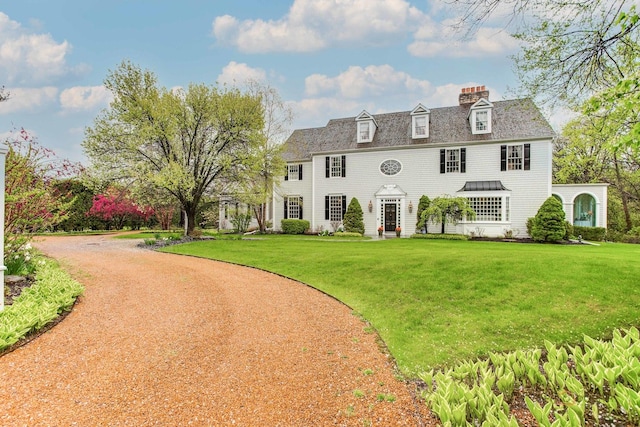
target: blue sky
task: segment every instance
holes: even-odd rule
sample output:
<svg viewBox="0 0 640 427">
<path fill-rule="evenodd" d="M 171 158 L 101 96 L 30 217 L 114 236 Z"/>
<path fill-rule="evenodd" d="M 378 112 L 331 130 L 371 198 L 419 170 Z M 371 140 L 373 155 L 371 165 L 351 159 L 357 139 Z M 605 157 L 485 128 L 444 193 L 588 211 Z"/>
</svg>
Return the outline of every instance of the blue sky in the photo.
<svg viewBox="0 0 640 427">
<path fill-rule="evenodd" d="M 291 129 L 324 126 L 330 118 L 354 116 L 366 109 L 370 113 L 411 110 L 419 103 L 432 107 L 455 105 L 461 87 L 487 85 L 493 101 L 513 97 L 508 90 L 518 86 L 509 56 L 517 52 L 518 45 L 503 29 L 507 19 L 490 21 L 470 38 L 464 39 L 450 28 L 460 13 L 444 0 L 183 0 L 179 1 L 139 0 L 22 0 L 0 2 L 0 82 L 11 94 L 11 100 L 0 104 L 0 140 L 6 140 L 12 130 L 27 129 L 45 146 L 54 150 L 59 156 L 87 164 L 81 148 L 85 126 L 91 126 L 99 110 L 108 106 L 109 94 L 102 85 L 105 75 L 125 59 L 156 73 L 161 85 L 167 87 L 186 86 L 191 82 L 214 84 L 240 84 L 250 78 L 270 83 L 293 108 L 295 116 Z"/>
</svg>

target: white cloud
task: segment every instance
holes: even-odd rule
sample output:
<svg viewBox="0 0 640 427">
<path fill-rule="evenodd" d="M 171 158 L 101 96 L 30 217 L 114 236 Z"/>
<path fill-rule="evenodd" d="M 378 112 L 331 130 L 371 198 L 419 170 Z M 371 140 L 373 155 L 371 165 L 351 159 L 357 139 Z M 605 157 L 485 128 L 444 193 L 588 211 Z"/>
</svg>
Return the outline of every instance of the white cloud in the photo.
<svg viewBox="0 0 640 427">
<path fill-rule="evenodd" d="M 304 128 L 325 126 L 330 119 L 351 116 L 364 109 L 369 109 L 374 105 L 364 105 L 358 101 L 327 97 L 325 98 L 310 98 L 295 102 L 290 103 L 292 110 L 296 112 L 293 128 Z"/>
<path fill-rule="evenodd" d="M 316 51 L 327 47 L 349 43 L 357 45 L 376 45 L 387 44 L 394 38 L 400 39 L 408 32 L 418 29 L 420 25 L 428 17 L 404 0 L 295 0 L 287 15 L 278 20 L 245 20 L 240 22 L 234 17 L 227 15 L 214 18 L 211 32 L 221 44 L 235 46 L 241 51 L 249 53 L 286 52 L 307 52 Z"/>
<path fill-rule="evenodd" d="M 61 106 L 64 111 L 78 111 L 91 110 L 106 106 L 113 98 L 111 92 L 103 86 L 79 86 L 63 90 L 60 96 L 60 102 Z"/>
<path fill-rule="evenodd" d="M 342 98 L 355 99 L 365 97 L 376 97 L 384 95 L 403 93 L 425 94 L 431 89 L 428 81 L 416 79 L 404 72 L 395 70 L 391 65 L 372 65 L 364 68 L 357 66 L 351 66 L 344 72 L 335 77 L 329 77 L 325 75 L 315 74 L 305 78 L 305 93 L 310 96 L 316 96 L 331 93 L 335 94 Z"/>
<path fill-rule="evenodd" d="M 457 105 L 461 88 L 482 85 L 477 82 L 447 83 L 435 86 L 429 81 L 416 78 L 407 73 L 396 70 L 389 65 L 371 66 L 363 68 L 354 66 L 335 76 L 316 74 L 308 76 L 305 82 L 305 99 L 291 104 L 296 113 L 294 128 L 324 126 L 329 119 L 354 116 L 364 109 L 373 114 L 397 111 L 409 111 L 420 102 L 429 108 Z M 500 94 L 491 87 L 486 87 L 491 93 L 491 99 L 500 99 Z"/>
<path fill-rule="evenodd" d="M 10 96 L 9 100 L 0 103 L 0 115 L 5 114 L 13 113 L 21 111 L 33 111 L 48 104 L 55 102 L 58 94 L 58 88 L 49 86 L 48 87 L 36 88 L 12 88 L 10 91 Z"/>
<path fill-rule="evenodd" d="M 34 34 L 23 27 L 17 22 L 10 19 L 8 15 L 0 12 L 0 78 L 8 84 L 24 84 L 45 83 L 64 75 L 70 71 L 66 63 L 66 56 L 71 52 L 71 45 L 66 41 L 56 42 L 50 34 Z"/>
<path fill-rule="evenodd" d="M 266 72 L 259 68 L 253 68 L 244 63 L 239 63 L 232 61 L 224 67 L 221 74 L 217 77 L 217 83 L 223 85 L 235 86 L 242 85 L 249 81 L 264 82 L 267 80 Z"/>
<path fill-rule="evenodd" d="M 519 46 L 519 42 L 510 35 L 504 29 L 486 27 L 480 28 L 467 38 L 463 38 L 461 34 L 456 32 L 451 21 L 446 21 L 440 25 L 432 23 L 424 26 L 414 33 L 414 40 L 407 48 L 410 54 L 417 57 L 445 57 L 460 58 L 467 57 L 478 58 L 490 56 L 503 56 L 510 52 L 515 52 Z"/>
</svg>

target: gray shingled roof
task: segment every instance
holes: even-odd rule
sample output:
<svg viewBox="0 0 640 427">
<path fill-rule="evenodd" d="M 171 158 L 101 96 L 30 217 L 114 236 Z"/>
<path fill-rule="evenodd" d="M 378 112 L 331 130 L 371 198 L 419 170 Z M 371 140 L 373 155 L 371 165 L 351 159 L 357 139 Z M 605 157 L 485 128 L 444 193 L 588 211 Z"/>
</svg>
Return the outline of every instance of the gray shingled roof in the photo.
<svg viewBox="0 0 640 427">
<path fill-rule="evenodd" d="M 411 118 L 410 111 L 373 115 L 378 125 L 373 142 L 357 144 L 356 124 L 355 117 L 330 120 L 325 127 L 295 130 L 286 142 L 284 156 L 286 160 L 302 160 L 311 158 L 311 153 L 325 153 L 364 149 L 410 146 L 462 142 L 475 142 L 499 140 L 512 140 L 554 137 L 554 133 L 551 127 L 535 105 L 530 99 L 498 101 L 493 102 L 492 119 L 492 134 L 472 135 L 468 118 L 470 105 L 438 108 L 430 109 L 429 137 L 422 139 L 411 139 Z"/>
</svg>

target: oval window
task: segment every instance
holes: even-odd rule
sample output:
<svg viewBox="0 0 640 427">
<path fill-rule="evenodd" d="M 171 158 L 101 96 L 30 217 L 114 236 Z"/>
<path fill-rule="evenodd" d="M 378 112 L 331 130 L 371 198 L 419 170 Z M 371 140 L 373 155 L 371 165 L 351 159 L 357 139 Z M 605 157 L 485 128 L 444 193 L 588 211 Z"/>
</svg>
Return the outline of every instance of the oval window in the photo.
<svg viewBox="0 0 640 427">
<path fill-rule="evenodd" d="M 381 173 L 388 176 L 392 176 L 397 174 L 401 172 L 402 166 L 400 162 L 396 160 L 390 159 L 392 160 L 386 160 L 381 163 L 380 168 Z"/>
</svg>

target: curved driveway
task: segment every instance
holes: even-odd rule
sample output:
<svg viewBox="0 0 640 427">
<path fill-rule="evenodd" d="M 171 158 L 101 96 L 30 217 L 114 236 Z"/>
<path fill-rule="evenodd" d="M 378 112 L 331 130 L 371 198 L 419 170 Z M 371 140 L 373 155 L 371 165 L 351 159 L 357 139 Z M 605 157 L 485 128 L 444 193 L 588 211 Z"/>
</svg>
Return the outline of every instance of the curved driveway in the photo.
<svg viewBox="0 0 640 427">
<path fill-rule="evenodd" d="M 375 334 L 367 333 L 365 326 L 347 307 L 319 292 L 291 280 L 252 269 L 217 262 L 154 252 L 136 247 L 136 241 L 112 239 L 104 236 L 42 238 L 35 246 L 59 261 L 87 290 L 70 315 L 51 330 L 26 345 L 0 358 L 0 425 L 15 426 L 227 426 L 305 426 L 351 425 L 395 426 L 425 425 L 433 423 L 422 403 L 415 401 L 412 388 L 394 378 L 392 362 L 379 350 Z"/>
</svg>

